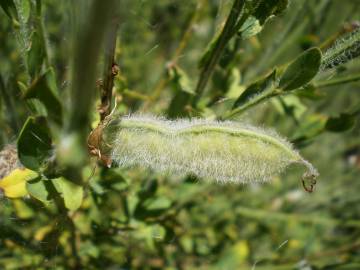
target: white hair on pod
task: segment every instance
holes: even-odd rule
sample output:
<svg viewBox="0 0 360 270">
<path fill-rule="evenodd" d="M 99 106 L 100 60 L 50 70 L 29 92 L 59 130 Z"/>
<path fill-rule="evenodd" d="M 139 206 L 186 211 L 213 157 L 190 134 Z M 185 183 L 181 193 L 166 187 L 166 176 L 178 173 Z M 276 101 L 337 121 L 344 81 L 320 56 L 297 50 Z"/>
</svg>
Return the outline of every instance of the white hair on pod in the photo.
<svg viewBox="0 0 360 270">
<path fill-rule="evenodd" d="M 159 117 L 137 115 L 123 116 L 116 122 L 118 126 L 112 135 L 112 140 L 107 142 L 111 147 L 111 157 L 114 163 L 121 167 L 132 167 L 137 166 L 146 167 L 159 172 L 180 175 L 194 175 L 200 178 L 226 182 L 244 183 L 253 182 L 263 182 L 280 173 L 289 165 L 295 163 L 303 164 L 307 169 L 306 176 L 317 177 L 318 173 L 312 165 L 301 157 L 288 141 L 278 135 L 274 132 L 251 126 L 229 121 L 222 122 L 199 119 L 185 119 L 169 120 Z"/>
</svg>

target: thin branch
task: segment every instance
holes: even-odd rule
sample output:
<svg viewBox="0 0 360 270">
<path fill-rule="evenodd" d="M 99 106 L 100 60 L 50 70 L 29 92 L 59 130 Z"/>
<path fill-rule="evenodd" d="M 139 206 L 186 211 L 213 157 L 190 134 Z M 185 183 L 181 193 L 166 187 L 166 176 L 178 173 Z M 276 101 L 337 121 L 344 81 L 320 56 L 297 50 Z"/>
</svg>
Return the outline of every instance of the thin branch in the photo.
<svg viewBox="0 0 360 270">
<path fill-rule="evenodd" d="M 334 86 L 347 83 L 353 82 L 360 81 L 360 74 L 356 74 L 354 75 L 353 75 L 341 78 L 334 79 L 326 81 L 318 82 L 320 83 L 315 83 L 315 87 L 318 88 L 323 88 L 325 87 Z"/>
<path fill-rule="evenodd" d="M 53 182 L 49 181 L 45 181 L 45 186 L 58 210 L 59 215 L 56 218 L 58 221 L 60 223 L 68 229 L 70 234 L 70 246 L 72 255 L 74 260 L 74 265 L 70 268 L 75 269 L 82 269 L 82 264 L 81 257 L 78 251 L 77 238 L 76 227 L 73 220 L 69 215 L 67 208 L 65 207 L 64 200 L 54 186 Z M 60 231 L 62 226 L 57 228 L 58 234 L 59 238 L 61 233 Z"/>
<path fill-rule="evenodd" d="M 151 97 L 138 92 L 137 91 L 125 89 L 122 94 L 125 96 L 126 96 L 133 99 L 141 100 L 146 101 L 150 101 Z"/>
<path fill-rule="evenodd" d="M 119 18 L 117 14 L 115 14 L 113 19 L 111 23 L 111 26 L 108 33 L 108 38 L 105 50 L 105 58 L 104 73 L 103 77 L 104 79 L 103 84 L 101 88 L 101 104 L 99 110 L 101 120 L 105 120 L 105 117 L 109 115 L 111 111 L 112 91 L 114 84 L 114 78 L 118 73 L 118 67 L 115 63 L 116 40 L 118 27 L 119 27 Z"/>
<path fill-rule="evenodd" d="M 236 33 L 235 28 L 241 26 L 246 19 L 248 14 L 243 14 L 240 19 L 238 19 L 242 12 L 245 2 L 244 0 L 235 0 L 225 24 L 225 25 L 221 33 L 217 39 L 214 47 L 209 58 L 208 58 L 201 71 L 200 77 L 197 84 L 195 92 L 196 92 L 196 96 L 194 99 L 193 104 L 197 103 L 203 93 L 208 82 L 222 54 L 232 36 Z"/>
<path fill-rule="evenodd" d="M 288 93 L 280 91 L 276 91 L 278 90 L 275 88 L 272 89 L 272 90 L 267 93 L 256 96 L 242 106 L 234 109 L 229 112 L 222 117 L 221 119 L 225 120 L 230 119 L 242 113 L 250 108 L 255 106 L 263 102 L 264 100 L 277 96 L 288 94 Z"/>
<path fill-rule="evenodd" d="M 36 0 L 36 18 L 35 16 L 37 26 L 42 44 L 44 49 L 44 55 L 45 65 L 47 69 L 51 66 L 50 62 L 48 45 L 46 37 L 46 34 L 42 18 L 42 0 Z"/>
<path fill-rule="evenodd" d="M 73 73 L 71 104 L 69 116 L 69 120 L 68 133 L 76 132 L 80 134 L 85 143 L 87 135 L 87 130 L 89 126 L 90 118 L 90 112 L 93 105 L 95 94 L 95 89 L 94 82 L 96 79 L 96 67 L 106 36 L 106 30 L 111 23 L 112 15 L 117 8 L 117 1 L 113 0 L 109 0 L 103 1 L 98 0 L 93 1 L 87 17 L 87 21 L 81 29 L 77 29 L 77 40 L 74 51 L 75 55 Z"/>
</svg>

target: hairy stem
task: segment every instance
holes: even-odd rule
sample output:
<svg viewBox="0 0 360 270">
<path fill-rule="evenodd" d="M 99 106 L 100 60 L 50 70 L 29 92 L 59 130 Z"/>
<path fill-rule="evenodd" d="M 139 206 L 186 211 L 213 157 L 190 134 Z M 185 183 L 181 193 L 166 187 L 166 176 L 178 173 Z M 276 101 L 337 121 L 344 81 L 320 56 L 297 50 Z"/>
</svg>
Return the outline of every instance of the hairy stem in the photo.
<svg viewBox="0 0 360 270">
<path fill-rule="evenodd" d="M 321 69 L 324 70 L 333 68 L 339 65 L 345 64 L 355 58 L 360 56 L 360 30 L 357 29 L 344 37 L 336 41 L 334 45 L 329 49 L 325 53 L 322 60 L 322 65 Z"/>
</svg>

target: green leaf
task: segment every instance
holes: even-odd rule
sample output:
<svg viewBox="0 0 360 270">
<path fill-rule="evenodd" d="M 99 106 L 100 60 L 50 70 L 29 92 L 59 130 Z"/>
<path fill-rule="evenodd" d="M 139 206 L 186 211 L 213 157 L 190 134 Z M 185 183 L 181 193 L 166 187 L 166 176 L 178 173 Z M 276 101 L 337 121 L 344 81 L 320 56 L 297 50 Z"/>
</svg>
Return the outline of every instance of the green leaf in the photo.
<svg viewBox="0 0 360 270">
<path fill-rule="evenodd" d="M 0 5 L 4 11 L 10 19 L 14 19 L 17 20 L 17 16 L 18 18 L 16 7 L 14 1 L 10 0 L 0 0 Z"/>
<path fill-rule="evenodd" d="M 252 15 L 259 20 L 261 26 L 262 25 L 266 22 L 266 20 L 272 16 L 275 16 L 281 13 L 287 8 L 288 4 L 288 0 L 260 0 L 257 5 Z"/>
<path fill-rule="evenodd" d="M 53 183 L 57 191 L 61 194 L 64 200 L 65 207 L 70 210 L 74 211 L 78 209 L 81 205 L 83 198 L 84 193 L 83 191 L 83 187 L 72 182 L 62 177 L 57 179 L 52 180 Z"/>
<path fill-rule="evenodd" d="M 17 143 L 18 155 L 21 162 L 24 166 L 32 170 L 38 171 L 40 168 L 52 154 L 52 150 L 50 132 L 47 125 L 46 120 L 42 117 L 35 118 L 30 116 L 25 123 L 20 133 Z"/>
<path fill-rule="evenodd" d="M 35 80 L 27 90 L 24 95 L 24 98 L 29 99 L 35 98 L 40 100 L 46 108 L 49 117 L 55 122 L 60 125 L 62 124 L 62 108 L 61 103 L 57 95 L 55 90 L 56 86 L 53 72 L 50 68 L 45 74 Z"/>
<path fill-rule="evenodd" d="M 33 180 L 26 183 L 26 188 L 30 195 L 36 199 L 44 203 L 46 203 L 50 201 L 50 194 L 46 186 L 45 180 L 43 180 L 40 178 Z"/>
<path fill-rule="evenodd" d="M 306 51 L 302 54 L 293 62 L 287 67 L 285 71 L 280 80 L 279 87 L 280 88 L 286 91 L 295 89 L 299 88 L 303 86 L 309 82 L 315 77 L 319 70 L 321 63 L 321 57 L 322 59 L 321 51 L 317 48 L 313 48 Z"/>
<path fill-rule="evenodd" d="M 44 49 L 42 45 L 41 38 L 37 32 L 33 32 L 31 36 L 31 46 L 29 51 L 28 52 L 27 59 L 29 72 L 32 78 L 34 78 L 38 76 L 41 70 L 44 58 L 45 52 L 44 54 Z"/>
<path fill-rule="evenodd" d="M 245 22 L 239 30 L 240 34 L 241 32 L 241 37 L 244 39 L 246 39 L 256 35 L 260 32 L 261 32 L 263 28 L 260 24 L 259 20 L 255 17 L 254 16 L 250 16 Z"/>
<path fill-rule="evenodd" d="M 273 90 L 274 88 L 275 81 L 276 77 L 276 70 L 274 70 L 271 74 L 266 77 L 266 78 L 256 82 L 248 87 L 246 89 L 238 98 L 235 102 L 232 109 L 243 106 L 245 104 L 250 100 L 251 100 L 255 97 L 259 96 Z"/>
<path fill-rule="evenodd" d="M 170 207 L 172 203 L 171 202 L 167 197 L 161 197 L 161 196 L 159 197 L 151 198 L 145 201 L 144 203 L 144 207 L 149 211 L 155 211 L 164 210 Z"/>
<path fill-rule="evenodd" d="M 356 122 L 356 114 L 342 113 L 337 117 L 330 117 L 327 121 L 325 125 L 325 129 L 328 131 L 333 132 L 342 132 L 347 131 L 353 128 Z"/>
<path fill-rule="evenodd" d="M 244 23 L 243 23 L 238 31 L 243 39 L 247 39 L 251 37 L 256 35 L 261 32 L 267 20 L 273 16 L 278 15 L 286 9 L 288 5 L 288 0 L 262 0 L 258 1 L 254 1 L 256 6 L 253 9 L 252 15 L 248 17 Z"/>
</svg>

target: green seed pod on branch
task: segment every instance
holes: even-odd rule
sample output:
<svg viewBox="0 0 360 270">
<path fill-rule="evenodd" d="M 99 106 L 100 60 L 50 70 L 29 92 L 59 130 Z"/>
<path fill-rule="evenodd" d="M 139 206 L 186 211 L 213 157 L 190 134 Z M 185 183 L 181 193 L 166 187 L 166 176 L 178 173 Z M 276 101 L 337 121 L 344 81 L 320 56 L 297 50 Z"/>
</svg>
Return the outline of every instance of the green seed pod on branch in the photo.
<svg viewBox="0 0 360 270">
<path fill-rule="evenodd" d="M 114 117 L 101 127 L 101 143 L 98 151 L 92 151 L 105 161 L 111 160 L 116 165 L 122 167 L 132 167 L 136 166 L 145 167 L 160 172 L 178 175 L 194 175 L 200 178 L 215 180 L 221 182 L 233 182 L 237 183 L 260 182 L 268 181 L 274 176 L 282 172 L 288 166 L 295 163 L 304 165 L 308 170 L 303 176 L 314 178 L 318 176 L 318 172 L 310 163 L 303 159 L 297 151 L 293 149 L 292 145 L 274 132 L 251 126 L 229 121 L 222 122 L 197 119 L 185 120 L 186 119 L 170 120 L 156 117 L 135 115 L 122 117 Z"/>
<path fill-rule="evenodd" d="M 352 32 L 337 40 L 333 46 L 326 51 L 323 57 L 321 68 L 323 70 L 329 69 L 345 64 L 350 61 L 360 56 L 360 29 L 357 29 Z"/>
</svg>

